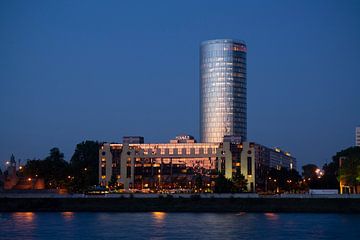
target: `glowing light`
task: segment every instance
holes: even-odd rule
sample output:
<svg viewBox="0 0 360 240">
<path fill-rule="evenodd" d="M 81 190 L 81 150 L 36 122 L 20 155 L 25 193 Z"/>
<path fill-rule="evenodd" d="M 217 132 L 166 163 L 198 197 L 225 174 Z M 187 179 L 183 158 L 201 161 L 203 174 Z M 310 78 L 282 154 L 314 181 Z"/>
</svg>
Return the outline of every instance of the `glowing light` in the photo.
<svg viewBox="0 0 360 240">
<path fill-rule="evenodd" d="M 28 178 L 28 181 L 31 181 L 32 179 L 33 178 Z"/>
<path fill-rule="evenodd" d="M 20 224 L 28 223 L 33 221 L 35 217 L 35 214 L 32 212 L 15 212 L 14 214 L 13 212 L 14 219 L 15 217 L 15 222 L 19 223 Z"/>
<path fill-rule="evenodd" d="M 277 214 L 273 213 L 266 213 L 264 214 L 268 220 L 277 220 L 279 217 Z"/>
<path fill-rule="evenodd" d="M 6 161 L 6 165 L 9 165 L 11 163 L 8 161 Z"/>
<path fill-rule="evenodd" d="M 19 170 L 22 170 L 24 168 L 21 166 L 19 166 Z"/>
<path fill-rule="evenodd" d="M 158 221 L 161 221 L 165 219 L 166 215 L 166 213 L 164 212 L 152 212 L 153 218 Z"/>
<path fill-rule="evenodd" d="M 73 219 L 74 215 L 74 212 L 62 212 L 61 215 L 63 216 L 65 220 L 69 220 Z"/>
<path fill-rule="evenodd" d="M 87 168 L 84 168 L 84 171 L 87 171 Z"/>
</svg>

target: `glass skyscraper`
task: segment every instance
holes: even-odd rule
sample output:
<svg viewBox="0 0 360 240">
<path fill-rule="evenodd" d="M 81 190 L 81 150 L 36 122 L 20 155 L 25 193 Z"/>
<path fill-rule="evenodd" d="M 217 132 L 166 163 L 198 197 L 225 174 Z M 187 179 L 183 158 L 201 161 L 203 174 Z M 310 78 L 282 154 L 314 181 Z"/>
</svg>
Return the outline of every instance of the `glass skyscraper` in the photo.
<svg viewBox="0 0 360 240">
<path fill-rule="evenodd" d="M 247 140 L 247 118 L 246 83 L 246 44 L 242 41 L 227 39 L 218 39 L 202 42 L 200 52 L 200 86 L 200 133 L 202 142 L 222 142 L 225 136 L 232 136 L 241 137 L 243 142 Z"/>
</svg>

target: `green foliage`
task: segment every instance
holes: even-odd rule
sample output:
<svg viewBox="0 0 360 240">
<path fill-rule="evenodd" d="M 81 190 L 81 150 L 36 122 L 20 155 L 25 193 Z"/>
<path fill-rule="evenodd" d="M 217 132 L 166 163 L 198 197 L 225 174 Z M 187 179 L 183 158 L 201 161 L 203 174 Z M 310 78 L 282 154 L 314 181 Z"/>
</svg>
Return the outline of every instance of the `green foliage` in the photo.
<svg viewBox="0 0 360 240">
<path fill-rule="evenodd" d="M 319 167 L 313 164 L 309 164 L 302 166 L 302 171 L 303 169 L 302 175 L 304 179 L 310 179 L 308 178 L 312 179 L 317 178 L 316 172 L 316 168 L 317 170 L 318 168 Z"/>
<path fill-rule="evenodd" d="M 247 179 L 245 179 L 244 175 L 239 172 L 236 172 L 236 173 L 233 179 L 232 178 L 233 186 L 232 192 L 238 193 L 239 192 L 246 192 L 247 190 L 247 185 L 248 183 Z"/>
<path fill-rule="evenodd" d="M 268 190 L 272 191 L 276 192 L 275 191 L 279 190 L 280 192 L 284 191 L 291 192 L 295 192 L 301 190 L 300 181 L 301 183 L 301 177 L 299 173 L 294 169 L 288 169 L 284 168 L 278 169 L 272 168 L 269 170 L 268 177 Z"/>
<path fill-rule="evenodd" d="M 322 188 L 334 189 L 338 189 L 339 188 L 338 173 L 339 175 L 338 163 L 334 162 L 330 162 L 329 164 L 325 164 L 323 167 L 324 172 L 324 176 L 322 178 Z"/>
<path fill-rule="evenodd" d="M 202 176 L 199 174 L 198 173 L 195 177 L 195 189 L 199 191 L 203 188 L 203 183 Z"/>
<path fill-rule="evenodd" d="M 344 183 L 344 184 L 354 188 L 355 189 L 355 193 L 357 193 L 357 187 L 360 183 L 360 147 L 352 147 L 347 149 L 346 149 L 336 154 L 333 159 L 336 161 L 341 159 L 341 165 L 339 161 L 339 165 L 340 167 L 339 170 L 339 180 Z"/>
<path fill-rule="evenodd" d="M 215 183 L 215 187 L 214 192 L 217 193 L 229 193 L 233 191 L 234 186 L 233 182 L 229 179 L 225 178 L 225 177 L 221 172 L 216 179 Z"/>
<path fill-rule="evenodd" d="M 24 167 L 24 176 L 29 177 L 35 177 L 44 178 L 45 184 L 47 188 L 66 188 L 72 192 L 84 192 L 90 187 L 98 184 L 98 154 L 99 146 L 98 142 L 90 141 L 85 141 L 77 145 L 74 153 L 69 163 L 64 160 L 64 154 L 57 148 L 50 149 L 50 155 L 43 160 L 28 160 L 26 165 Z"/>
<path fill-rule="evenodd" d="M 74 177 L 71 184 L 72 191 L 78 192 L 82 192 L 87 190 L 91 186 L 98 185 L 99 159 L 99 143 L 94 141 L 84 141 L 84 142 L 77 144 L 75 151 L 70 161 L 70 165 L 72 173 Z"/>
<path fill-rule="evenodd" d="M 338 189 L 340 180 L 346 184 L 355 188 L 360 184 L 359 179 L 360 181 L 360 147 L 351 147 L 340 151 L 336 153 L 333 157 L 332 162 L 324 164 L 323 169 L 324 174 L 321 178 L 317 178 L 317 176 L 313 176 L 309 182 L 306 177 L 308 187 L 314 189 Z M 342 166 L 343 167 L 339 168 L 339 163 L 341 158 L 343 158 L 342 162 Z"/>
<path fill-rule="evenodd" d="M 115 188 L 117 184 L 117 178 L 113 173 L 112 175 L 109 182 L 108 181 L 108 186 L 111 188 Z"/>
<path fill-rule="evenodd" d="M 63 188 L 67 187 L 68 178 L 67 178 L 70 173 L 70 168 L 69 163 L 64 160 L 64 156 L 57 147 L 50 150 L 50 155 L 43 160 L 28 160 L 24 168 L 24 175 L 28 177 L 36 177 L 43 178 L 45 182 L 46 188 Z"/>
</svg>

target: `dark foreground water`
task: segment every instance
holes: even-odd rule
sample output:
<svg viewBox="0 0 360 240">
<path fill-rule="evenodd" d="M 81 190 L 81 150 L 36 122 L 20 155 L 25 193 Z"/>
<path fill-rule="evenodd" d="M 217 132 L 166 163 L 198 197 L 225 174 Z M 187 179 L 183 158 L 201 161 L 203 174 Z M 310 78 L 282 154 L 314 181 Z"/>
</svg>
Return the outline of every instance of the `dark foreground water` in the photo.
<svg viewBox="0 0 360 240">
<path fill-rule="evenodd" d="M 360 215 L 324 214 L 297 214 L 251 213 L 227 214 L 199 213 L 165 213 L 161 212 L 145 213 L 75 213 L 71 212 L 55 213 L 19 213 L 0 213 L 0 239 L 102 239 L 229 239 L 360 239 Z"/>
</svg>

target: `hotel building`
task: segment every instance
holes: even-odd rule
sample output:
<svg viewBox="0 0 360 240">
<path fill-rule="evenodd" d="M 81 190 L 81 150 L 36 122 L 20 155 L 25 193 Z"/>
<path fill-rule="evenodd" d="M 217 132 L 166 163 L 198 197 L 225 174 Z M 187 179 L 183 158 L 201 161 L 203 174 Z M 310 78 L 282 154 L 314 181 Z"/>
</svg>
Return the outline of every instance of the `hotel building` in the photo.
<svg viewBox="0 0 360 240">
<path fill-rule="evenodd" d="M 243 174 L 248 183 L 247 190 L 252 192 L 261 189 L 263 180 L 262 177 L 270 167 L 282 168 L 280 167 L 291 168 L 296 166 L 295 158 L 280 150 L 272 150 L 256 143 L 246 142 L 241 143 L 237 142 L 207 143 L 197 143 L 193 137 L 188 135 L 181 135 L 170 141 L 170 143 L 121 143 L 104 143 L 99 150 L 99 181 L 100 185 L 107 186 L 112 176 L 116 176 L 117 182 L 125 189 L 150 189 L 154 190 L 169 189 L 193 189 L 195 185 L 196 177 L 201 176 L 204 188 L 213 189 L 216 178 L 219 172 L 229 179 L 233 178 L 237 172 Z"/>
<path fill-rule="evenodd" d="M 270 168 L 296 168 L 296 161 L 290 154 L 279 149 L 271 149 L 261 145 L 247 141 L 247 121 L 246 54 L 247 50 L 246 45 L 243 41 L 228 39 L 219 39 L 202 42 L 200 49 L 200 129 L 201 143 L 197 143 L 193 137 L 188 135 L 178 136 L 169 143 L 156 143 L 146 144 L 143 137 L 137 136 L 128 136 L 123 138 L 123 143 L 104 143 L 99 151 L 99 184 L 107 186 L 112 176 L 116 177 L 118 184 L 127 189 L 151 189 L 155 190 L 166 189 L 194 189 L 195 181 L 200 177 L 205 188 L 212 189 L 219 172 L 229 179 L 233 178 L 237 173 L 241 173 L 248 182 L 247 190 L 252 192 L 262 188 L 264 177 Z"/>
</svg>

